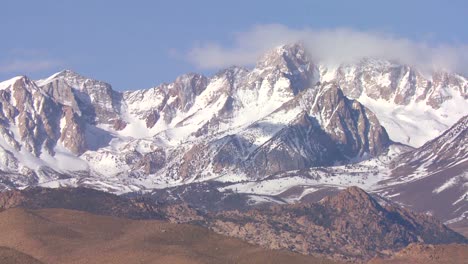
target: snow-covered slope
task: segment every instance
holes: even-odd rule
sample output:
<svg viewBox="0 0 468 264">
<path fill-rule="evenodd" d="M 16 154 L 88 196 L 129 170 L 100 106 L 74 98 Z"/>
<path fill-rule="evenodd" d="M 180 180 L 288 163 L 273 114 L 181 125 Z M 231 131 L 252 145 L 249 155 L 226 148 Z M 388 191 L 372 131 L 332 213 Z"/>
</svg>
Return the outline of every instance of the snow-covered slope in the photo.
<svg viewBox="0 0 468 264">
<path fill-rule="evenodd" d="M 393 200 L 409 205 L 415 210 L 428 212 L 449 223 L 461 221 L 468 221 L 468 116 L 465 116 L 449 129 L 437 138 L 426 143 L 420 148 L 406 152 L 393 161 L 391 177 L 381 183 L 380 193 L 392 197 Z"/>
<path fill-rule="evenodd" d="M 374 112 L 382 124 L 387 130 L 392 140 L 416 147 L 422 146 L 426 142 L 438 136 L 462 117 L 467 114 L 468 100 L 468 80 L 464 77 L 453 73 L 441 72 L 435 72 L 431 74 L 424 74 L 413 67 L 376 59 L 363 59 L 358 63 L 351 65 L 342 65 L 338 67 L 320 67 L 322 80 L 334 81 L 338 83 L 348 97 L 356 99 Z"/>
</svg>

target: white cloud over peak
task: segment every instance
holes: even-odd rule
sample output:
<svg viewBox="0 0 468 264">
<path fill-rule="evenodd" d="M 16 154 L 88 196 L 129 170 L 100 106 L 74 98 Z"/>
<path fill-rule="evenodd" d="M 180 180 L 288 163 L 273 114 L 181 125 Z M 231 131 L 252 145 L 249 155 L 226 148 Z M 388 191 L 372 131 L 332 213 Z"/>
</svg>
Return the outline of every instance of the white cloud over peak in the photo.
<svg viewBox="0 0 468 264">
<path fill-rule="evenodd" d="M 301 29 L 292 29 L 280 24 L 255 25 L 249 31 L 234 34 L 233 44 L 226 47 L 216 42 L 206 42 L 192 48 L 188 53 L 188 60 L 199 68 L 206 69 L 216 69 L 234 65 L 253 65 L 261 55 L 274 47 L 288 43 L 299 42 L 303 43 L 315 61 L 321 63 L 335 65 L 343 63 L 350 63 L 363 58 L 377 58 L 391 60 L 404 64 L 412 65 L 424 70 L 431 70 L 440 69 L 468 74 L 468 44 L 457 45 L 441 44 L 434 45 L 427 42 L 419 42 L 386 33 L 369 31 L 361 31 L 348 28 L 322 29 L 305 28 Z"/>
</svg>

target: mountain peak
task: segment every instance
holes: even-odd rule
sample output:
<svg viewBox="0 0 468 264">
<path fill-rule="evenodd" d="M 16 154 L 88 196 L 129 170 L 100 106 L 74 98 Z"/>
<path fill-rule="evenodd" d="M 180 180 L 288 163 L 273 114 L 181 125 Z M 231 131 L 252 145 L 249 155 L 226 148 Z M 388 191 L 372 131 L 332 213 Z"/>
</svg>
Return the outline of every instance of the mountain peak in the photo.
<svg viewBox="0 0 468 264">
<path fill-rule="evenodd" d="M 83 77 L 83 76 L 74 71 L 70 69 L 65 69 L 55 74 L 56 77 L 64 76 L 68 76 Z"/>
<path fill-rule="evenodd" d="M 60 80 L 64 82 L 71 87 L 76 89 L 81 90 L 85 87 L 91 87 L 106 88 L 104 89 L 110 88 L 110 85 L 102 81 L 87 77 L 80 74 L 72 70 L 68 69 L 65 69 L 61 71 L 56 73 L 45 79 L 37 80 L 36 83 L 39 87 L 43 86 L 55 81 Z"/>
<path fill-rule="evenodd" d="M 55 79 L 60 78 L 62 78 L 66 80 L 67 82 L 72 83 L 80 83 L 88 81 L 98 82 L 102 82 L 89 77 L 88 77 L 69 69 L 65 69 L 53 75 L 53 76 Z"/>
<path fill-rule="evenodd" d="M 349 187 L 340 192 L 339 195 L 348 196 L 353 197 L 357 199 L 364 200 L 372 199 L 368 193 L 367 193 L 362 189 L 356 186 L 352 186 L 350 187 Z"/>
<path fill-rule="evenodd" d="M 49 83 L 58 79 L 63 79 L 63 78 L 71 80 L 72 79 L 76 80 L 79 79 L 86 79 L 85 77 L 79 74 L 72 70 L 68 69 L 64 69 L 64 70 L 57 72 L 48 77 L 44 79 L 37 80 L 36 82 L 38 86 L 43 86 Z"/>
<path fill-rule="evenodd" d="M 375 210 L 379 210 L 382 208 L 375 199 L 361 188 L 355 186 L 351 186 L 341 191 L 337 194 L 332 196 L 328 196 L 321 200 L 321 204 L 326 204 L 340 211 L 344 210 L 348 211 L 366 209 Z"/>
<path fill-rule="evenodd" d="M 320 78 L 320 74 L 318 69 L 305 49 L 303 45 L 299 43 L 289 44 L 280 46 L 273 49 L 268 52 L 259 59 L 257 63 L 256 68 L 252 71 L 253 75 L 272 80 L 282 77 L 289 79 L 293 92 L 295 95 L 303 90 L 313 86 Z"/>
<path fill-rule="evenodd" d="M 7 89 L 7 88 L 18 84 L 18 82 L 22 82 L 23 83 L 19 85 L 21 86 L 25 86 L 24 85 L 30 86 L 34 84 L 33 83 L 27 76 L 23 75 L 19 76 L 17 76 L 5 81 L 1 82 L 0 83 L 0 90 L 2 90 Z"/>
<path fill-rule="evenodd" d="M 311 64 L 311 60 L 309 55 L 306 51 L 304 47 L 301 43 L 293 43 L 279 46 L 269 51 L 264 55 L 260 59 L 257 64 L 257 68 L 262 68 L 274 66 L 284 66 L 289 68 L 294 65 L 296 66 Z"/>
</svg>

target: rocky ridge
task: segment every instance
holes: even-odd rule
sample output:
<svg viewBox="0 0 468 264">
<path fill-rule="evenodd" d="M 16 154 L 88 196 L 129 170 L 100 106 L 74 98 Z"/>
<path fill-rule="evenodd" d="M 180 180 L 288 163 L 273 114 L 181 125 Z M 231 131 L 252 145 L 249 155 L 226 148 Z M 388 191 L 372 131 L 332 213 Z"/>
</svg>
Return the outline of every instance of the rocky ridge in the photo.
<svg viewBox="0 0 468 264">
<path fill-rule="evenodd" d="M 135 196 L 131 199 L 84 188 L 72 189 L 68 188 L 50 189 L 37 188 L 20 191 L 8 191 L 0 194 L 0 208 L 5 209 L 19 207 L 30 209 L 57 208 L 78 210 L 107 215 L 137 219 L 163 219 L 178 223 L 190 223 L 204 226 L 220 234 L 239 238 L 250 243 L 261 245 L 266 248 L 291 250 L 303 254 L 348 261 L 361 262 L 377 256 L 389 256 L 414 242 L 433 244 L 454 243 L 467 243 L 466 238 L 452 231 L 429 215 L 415 213 L 391 203 L 384 204 L 357 187 L 351 187 L 334 195 L 326 197 L 317 203 L 304 202 L 290 205 L 277 205 L 247 210 L 231 210 L 213 211 L 206 208 L 197 208 L 180 201 L 170 202 L 166 199 L 156 200 L 146 195 Z"/>
</svg>

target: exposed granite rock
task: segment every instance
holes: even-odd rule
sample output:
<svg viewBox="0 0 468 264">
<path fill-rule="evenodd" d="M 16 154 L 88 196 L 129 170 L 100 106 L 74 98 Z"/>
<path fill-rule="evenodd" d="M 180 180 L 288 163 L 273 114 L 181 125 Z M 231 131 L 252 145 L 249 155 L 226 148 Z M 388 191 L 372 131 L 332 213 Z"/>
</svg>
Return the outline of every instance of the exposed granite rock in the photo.
<svg viewBox="0 0 468 264">
<path fill-rule="evenodd" d="M 390 256 L 412 243 L 421 242 L 432 244 L 449 243 L 467 243 L 466 238 L 452 231 L 428 215 L 416 214 L 392 204 L 380 205 L 373 197 L 356 187 L 351 187 L 333 196 L 326 197 L 318 203 L 304 203 L 273 206 L 242 211 L 237 210 L 227 211 L 210 211 L 208 207 L 200 210 L 177 199 L 171 202 L 167 200 L 157 201 L 147 195 L 137 195 L 131 199 L 84 188 L 71 189 L 67 188 L 55 189 L 38 188 L 0 193 L 0 208 L 5 209 L 15 207 L 21 207 L 33 209 L 46 208 L 61 208 L 79 210 L 100 214 L 139 219 L 165 219 L 173 222 L 198 224 L 208 227 L 218 233 L 239 238 L 251 243 L 274 249 L 284 249 L 306 254 L 325 256 L 338 260 L 361 262 L 376 257 Z"/>
<path fill-rule="evenodd" d="M 238 237 L 253 243 L 276 249 L 283 248 L 306 254 L 324 254 L 340 260 L 367 260 L 375 256 L 389 256 L 392 252 L 397 251 L 414 242 L 421 242 L 433 244 L 460 242 L 467 243 L 464 237 L 452 231 L 433 218 L 427 215 L 413 213 L 390 204 L 386 205 L 381 205 L 373 198 L 362 190 L 356 187 L 351 187 L 334 196 L 324 198 L 321 202 L 310 204 L 303 203 L 291 205 L 277 206 L 261 209 L 253 209 L 246 212 L 235 211 L 221 212 L 215 215 L 209 225 L 215 231 L 222 234 Z"/>
</svg>

